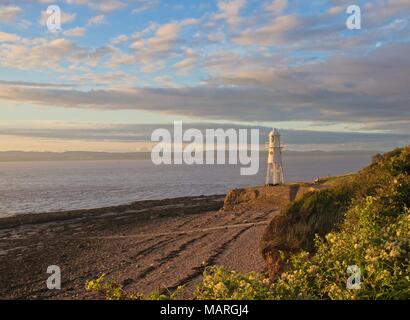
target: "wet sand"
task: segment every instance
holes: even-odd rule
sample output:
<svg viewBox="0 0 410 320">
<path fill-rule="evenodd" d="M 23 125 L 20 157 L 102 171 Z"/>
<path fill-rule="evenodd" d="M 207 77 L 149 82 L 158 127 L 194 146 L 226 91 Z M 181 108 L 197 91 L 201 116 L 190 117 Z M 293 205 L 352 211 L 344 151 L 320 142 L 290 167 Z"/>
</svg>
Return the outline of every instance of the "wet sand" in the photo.
<svg viewBox="0 0 410 320">
<path fill-rule="evenodd" d="M 252 271 L 263 271 L 264 263 L 259 252 L 259 241 L 266 226 L 274 214 L 278 213 L 278 208 L 273 207 L 263 210 L 238 213 L 221 211 L 224 196 L 202 196 L 153 201 L 144 201 L 117 207 L 56 213 L 32 214 L 0 219 L 0 299 L 90 299 L 99 298 L 95 294 L 86 292 L 84 288 L 85 282 L 103 273 L 123 284 L 124 289 L 146 294 L 156 290 L 165 292 L 176 288 L 180 285 L 186 285 L 183 298 L 190 298 L 190 294 L 199 280 L 206 265 L 223 265 L 229 269 L 245 272 Z M 48 290 L 46 286 L 47 270 L 48 265 L 59 265 L 62 273 L 62 290 Z"/>
</svg>

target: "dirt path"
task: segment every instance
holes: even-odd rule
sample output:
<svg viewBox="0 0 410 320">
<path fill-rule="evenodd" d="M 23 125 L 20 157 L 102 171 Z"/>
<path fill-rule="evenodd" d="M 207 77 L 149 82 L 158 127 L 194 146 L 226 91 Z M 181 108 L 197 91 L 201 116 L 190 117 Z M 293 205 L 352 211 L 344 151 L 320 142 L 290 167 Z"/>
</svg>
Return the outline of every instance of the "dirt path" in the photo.
<svg viewBox="0 0 410 320">
<path fill-rule="evenodd" d="M 172 290 L 181 285 L 187 285 L 187 298 L 202 274 L 205 265 L 219 264 L 238 271 L 263 271 L 264 264 L 259 253 L 259 240 L 267 223 L 277 211 L 271 207 L 269 211 L 255 212 L 250 211 L 237 215 L 217 210 L 223 206 L 223 196 L 185 198 L 135 203 L 129 206 L 79 211 L 69 213 L 36 215 L 0 220 L 0 298 L 63 298 L 72 299 L 95 298 L 93 294 L 85 292 L 84 285 L 87 280 L 104 273 L 122 283 L 125 289 L 147 294 L 155 290 Z M 48 265 L 59 265 L 62 272 L 62 289 L 58 291 L 46 289 L 47 269 Z"/>
</svg>

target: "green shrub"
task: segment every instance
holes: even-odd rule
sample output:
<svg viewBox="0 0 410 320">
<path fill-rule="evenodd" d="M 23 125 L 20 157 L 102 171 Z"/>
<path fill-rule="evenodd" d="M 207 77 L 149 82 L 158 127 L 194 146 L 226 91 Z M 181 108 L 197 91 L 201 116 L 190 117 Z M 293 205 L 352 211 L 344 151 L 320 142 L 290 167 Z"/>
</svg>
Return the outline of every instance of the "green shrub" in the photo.
<svg viewBox="0 0 410 320">
<path fill-rule="evenodd" d="M 406 208 L 396 218 L 388 215 L 380 216 L 384 208 L 380 202 L 380 198 L 369 197 L 349 210 L 341 231 L 329 233 L 324 239 L 316 238 L 316 253 L 309 258 L 307 252 L 302 252 L 292 256 L 291 266 L 289 270 L 283 273 L 274 284 L 275 298 L 284 298 L 288 299 L 299 298 L 340 299 L 410 299 L 410 293 L 410 211 Z M 346 290 L 347 268 L 351 265 L 358 265 L 361 269 L 361 290 Z"/>
<path fill-rule="evenodd" d="M 95 279 L 87 281 L 85 287 L 86 291 L 93 292 L 103 297 L 108 300 L 175 300 L 183 289 L 183 286 L 178 287 L 174 292 L 167 294 L 162 293 L 158 291 L 153 291 L 149 296 L 144 296 L 143 294 L 124 290 L 122 286 L 115 281 L 106 277 L 105 273 Z"/>
<path fill-rule="evenodd" d="M 317 234 L 323 237 L 329 232 L 337 228 L 342 221 L 346 211 L 350 205 L 357 189 L 356 184 L 343 181 L 335 184 L 332 188 L 311 192 L 306 194 L 299 199 L 293 202 L 286 208 L 282 211 L 280 216 L 272 220 L 265 231 L 261 241 L 261 251 L 266 260 L 270 254 L 276 254 L 278 250 L 294 252 L 301 250 L 314 251 L 314 239 Z"/>
<path fill-rule="evenodd" d="M 126 297 L 123 290 L 121 285 L 117 284 L 117 283 L 107 279 L 105 274 L 101 274 L 98 278 L 91 280 L 87 281 L 85 286 L 87 291 L 94 292 L 103 295 L 106 299 L 111 300 L 116 300 L 125 299 Z"/>
<path fill-rule="evenodd" d="M 232 271 L 227 271 L 224 267 L 218 266 L 214 266 L 212 267 L 208 267 L 204 272 L 202 282 L 198 284 L 195 294 L 195 299 L 206 300 L 218 300 L 222 299 L 243 300 L 257 300 L 270 299 L 273 297 L 271 293 L 271 284 L 268 278 L 265 277 L 261 274 L 254 272 L 245 274 Z"/>
</svg>

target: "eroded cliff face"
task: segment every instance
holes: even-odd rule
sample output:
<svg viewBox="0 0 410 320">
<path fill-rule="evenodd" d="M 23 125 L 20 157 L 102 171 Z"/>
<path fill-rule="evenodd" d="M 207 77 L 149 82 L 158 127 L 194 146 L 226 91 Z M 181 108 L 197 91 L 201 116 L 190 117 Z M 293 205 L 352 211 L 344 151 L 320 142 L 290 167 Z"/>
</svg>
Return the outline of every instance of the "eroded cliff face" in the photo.
<svg viewBox="0 0 410 320">
<path fill-rule="evenodd" d="M 280 251 L 289 252 L 293 252 L 303 247 L 303 236 L 296 236 L 289 234 L 290 217 L 285 214 L 289 205 L 294 201 L 300 199 L 305 195 L 316 191 L 317 186 L 313 184 L 287 184 L 289 185 L 267 186 L 254 187 L 248 188 L 231 190 L 225 197 L 223 211 L 238 215 L 251 212 L 266 212 L 271 219 L 265 231 L 260 243 L 260 251 L 266 263 L 266 267 L 272 279 L 283 270 L 285 266 L 280 256 Z"/>
<path fill-rule="evenodd" d="M 241 189 L 235 189 L 230 191 L 225 198 L 224 203 L 224 211 L 231 211 L 238 213 L 250 210 L 254 211 L 259 210 L 263 210 L 280 209 L 288 205 L 291 201 L 301 198 L 303 194 L 316 190 L 310 184 L 290 184 L 289 185 L 267 186 L 253 187 Z"/>
<path fill-rule="evenodd" d="M 341 185 L 334 188 L 330 188 L 318 186 L 318 190 L 314 190 L 311 192 L 300 192 L 299 198 L 296 197 L 293 201 L 282 207 L 279 213 L 275 215 L 267 226 L 260 242 L 260 249 L 266 263 L 267 269 L 272 279 L 276 278 L 282 271 L 286 270 L 289 255 L 302 250 L 312 253 L 314 250 L 314 240 L 316 235 L 323 237 L 328 233 L 338 227 L 344 216 L 344 214 L 350 203 L 355 189 L 350 185 Z"/>
<path fill-rule="evenodd" d="M 344 198 L 349 197 L 343 189 L 339 192 L 329 192 L 320 184 L 294 184 L 275 186 L 265 186 L 231 190 L 225 198 L 223 211 L 238 215 L 251 212 L 263 212 L 270 213 L 265 216 L 271 218 L 260 241 L 260 251 L 266 263 L 266 267 L 272 279 L 276 277 L 286 269 L 286 259 L 283 258 L 283 254 L 287 255 L 302 250 L 312 251 L 314 240 L 316 234 L 323 236 L 334 228 L 341 219 L 344 207 L 338 204 L 345 202 Z"/>
</svg>

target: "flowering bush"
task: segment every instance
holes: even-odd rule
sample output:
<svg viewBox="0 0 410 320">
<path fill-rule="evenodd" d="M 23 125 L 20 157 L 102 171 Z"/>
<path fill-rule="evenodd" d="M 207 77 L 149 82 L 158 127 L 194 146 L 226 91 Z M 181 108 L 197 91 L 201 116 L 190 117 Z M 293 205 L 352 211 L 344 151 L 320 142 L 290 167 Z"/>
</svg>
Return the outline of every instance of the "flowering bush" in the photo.
<svg viewBox="0 0 410 320">
<path fill-rule="evenodd" d="M 380 198 L 374 197 L 368 197 L 361 203 L 356 205 L 349 212 L 340 232 L 329 233 L 324 239 L 316 238 L 316 253 L 309 258 L 305 251 L 292 257 L 291 268 L 280 277 L 274 284 L 274 298 L 285 298 L 352 299 L 410 299 L 410 212 L 408 208 L 403 208 L 403 213 L 396 218 L 389 216 L 380 217 Z M 349 265 L 357 265 L 361 268 L 360 289 L 356 290 L 348 290 L 346 287 L 348 276 L 346 271 Z"/>
<path fill-rule="evenodd" d="M 105 274 L 101 274 L 98 278 L 91 280 L 87 281 L 85 287 L 86 291 L 93 292 L 104 297 L 105 299 L 112 300 L 145 300 L 143 299 L 152 300 L 174 300 L 178 295 L 183 288 L 182 286 L 177 288 L 173 293 L 168 294 L 164 294 L 157 291 L 152 292 L 149 296 L 144 296 L 143 294 L 131 291 L 127 291 L 123 289 L 122 285 L 121 285 L 109 278 Z"/>
<path fill-rule="evenodd" d="M 232 271 L 227 271 L 224 267 L 218 266 L 214 266 L 212 267 L 208 267 L 204 272 L 202 282 L 197 287 L 195 294 L 196 299 L 211 300 L 227 299 L 238 300 L 250 299 L 255 300 L 270 299 L 273 297 L 271 291 L 271 284 L 268 278 L 265 277 L 261 274 L 254 272 L 245 274 Z"/>
<path fill-rule="evenodd" d="M 104 295 L 107 299 L 112 300 L 117 300 L 124 299 L 124 293 L 121 286 L 118 284 L 107 279 L 105 274 L 101 274 L 98 278 L 91 280 L 87 281 L 85 286 L 87 291 L 96 292 L 96 293 Z"/>
</svg>

